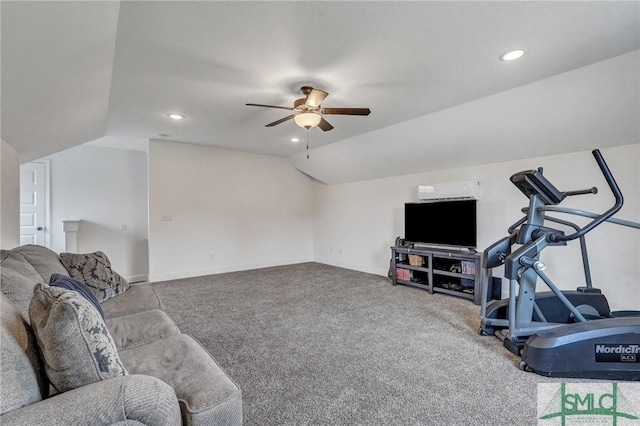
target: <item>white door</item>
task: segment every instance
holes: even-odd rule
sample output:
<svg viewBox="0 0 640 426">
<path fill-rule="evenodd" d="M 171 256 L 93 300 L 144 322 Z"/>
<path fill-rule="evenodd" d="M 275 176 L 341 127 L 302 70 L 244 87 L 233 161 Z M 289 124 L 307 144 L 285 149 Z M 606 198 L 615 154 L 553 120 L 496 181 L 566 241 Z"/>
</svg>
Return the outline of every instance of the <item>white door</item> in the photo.
<svg viewBox="0 0 640 426">
<path fill-rule="evenodd" d="M 20 165 L 20 245 L 33 244 L 48 246 L 47 230 L 48 212 L 48 165 L 44 162 L 33 162 Z"/>
</svg>

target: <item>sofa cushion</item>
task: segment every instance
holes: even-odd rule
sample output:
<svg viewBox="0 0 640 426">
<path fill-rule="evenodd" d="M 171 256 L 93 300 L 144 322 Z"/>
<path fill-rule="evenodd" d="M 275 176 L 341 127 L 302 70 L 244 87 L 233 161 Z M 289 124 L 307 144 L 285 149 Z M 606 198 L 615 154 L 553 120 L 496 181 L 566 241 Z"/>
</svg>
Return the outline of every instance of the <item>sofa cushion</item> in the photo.
<svg viewBox="0 0 640 426">
<path fill-rule="evenodd" d="M 240 388 L 234 383 L 200 344 L 188 335 L 180 334 L 143 345 L 121 351 L 121 359 L 131 374 L 143 374 L 156 377 L 173 387 L 180 404 L 184 425 L 209 425 L 213 424 L 242 425 L 242 400 Z"/>
<path fill-rule="evenodd" d="M 50 382 L 60 393 L 105 379 L 127 375 L 127 371 L 121 362 L 114 342 L 103 320 L 91 303 L 74 291 L 37 283 L 29 310 L 31 322 L 40 350 L 45 361 L 45 370 Z"/>
<path fill-rule="evenodd" d="M 0 350 L 0 363 L 2 367 L 0 393 L 0 415 L 8 412 L 39 401 L 47 397 L 49 387 L 44 368 L 40 359 L 36 339 L 32 330 L 18 310 L 4 295 L 0 295 L 0 315 L 1 319 Z"/>
<path fill-rule="evenodd" d="M 179 330 L 172 319 L 163 311 L 156 309 L 143 312 L 107 319 L 106 324 L 118 350 L 144 344 L 173 335 L 179 334 Z"/>
<path fill-rule="evenodd" d="M 46 247 L 38 245 L 25 245 L 12 249 L 13 252 L 21 253 L 28 262 L 29 262 L 42 278 L 42 282 L 49 283 L 51 274 L 56 273 L 64 275 L 68 275 L 66 270 L 59 258 L 58 254 L 54 251 Z"/>
<path fill-rule="evenodd" d="M 107 300 L 125 291 L 129 288 L 129 282 L 111 268 L 111 264 L 107 256 L 101 251 L 85 254 L 69 253 L 61 253 L 59 257 L 62 263 L 72 278 L 85 282 L 100 302 Z"/>
<path fill-rule="evenodd" d="M 147 282 L 131 284 L 127 291 L 101 303 L 106 318 L 111 318 L 154 309 L 163 309 L 161 302 L 151 284 Z"/>
<path fill-rule="evenodd" d="M 33 293 L 33 289 L 36 283 L 43 282 L 42 278 L 34 268 L 19 251 L 5 250 L 0 250 L 0 285 L 1 291 L 18 309 L 25 318 L 28 319 L 28 308 Z"/>
</svg>

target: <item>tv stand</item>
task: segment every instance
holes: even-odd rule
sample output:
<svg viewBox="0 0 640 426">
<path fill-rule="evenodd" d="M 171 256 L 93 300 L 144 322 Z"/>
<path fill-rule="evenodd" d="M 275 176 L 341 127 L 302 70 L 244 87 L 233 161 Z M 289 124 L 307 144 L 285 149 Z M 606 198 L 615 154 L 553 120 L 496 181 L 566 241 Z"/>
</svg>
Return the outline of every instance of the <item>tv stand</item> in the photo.
<svg viewBox="0 0 640 426">
<path fill-rule="evenodd" d="M 418 247 L 391 247 L 392 255 L 391 276 L 393 285 L 402 284 L 424 289 L 433 294 L 434 292 L 443 293 L 471 300 L 477 305 L 481 304 L 482 285 L 492 280 L 491 271 L 482 267 L 482 254 L 475 251 L 466 252 L 440 248 Z"/>
</svg>

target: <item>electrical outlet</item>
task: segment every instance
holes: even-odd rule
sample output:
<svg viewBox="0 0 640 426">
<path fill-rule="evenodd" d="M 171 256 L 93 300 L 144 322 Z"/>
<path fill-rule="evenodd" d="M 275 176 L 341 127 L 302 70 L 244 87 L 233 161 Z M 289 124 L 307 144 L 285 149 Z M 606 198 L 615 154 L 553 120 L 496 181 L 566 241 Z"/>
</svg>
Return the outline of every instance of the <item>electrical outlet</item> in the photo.
<svg viewBox="0 0 640 426">
<path fill-rule="evenodd" d="M 120 227 L 120 231 L 126 231 L 127 229 L 127 225 L 125 224 L 121 224 Z"/>
<path fill-rule="evenodd" d="M 343 251 L 341 247 L 339 250 L 339 254 L 342 255 L 343 253 Z"/>
</svg>

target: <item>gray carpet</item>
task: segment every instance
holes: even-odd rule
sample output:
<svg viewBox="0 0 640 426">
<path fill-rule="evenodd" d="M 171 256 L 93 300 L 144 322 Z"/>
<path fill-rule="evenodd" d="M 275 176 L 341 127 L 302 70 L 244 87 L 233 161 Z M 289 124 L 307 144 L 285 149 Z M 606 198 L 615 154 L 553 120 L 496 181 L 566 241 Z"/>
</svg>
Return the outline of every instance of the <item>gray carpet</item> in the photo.
<svg viewBox="0 0 640 426">
<path fill-rule="evenodd" d="M 478 336 L 479 307 L 467 300 L 404 286 L 395 287 L 384 277 L 313 263 L 295 265 L 169 281 L 154 284 L 166 310 L 182 331 L 196 337 L 240 387 L 243 393 L 244 424 L 249 425 L 492 425 L 537 424 L 537 383 L 562 381 L 519 371 L 517 358 L 504 349 L 496 338 Z"/>
</svg>

